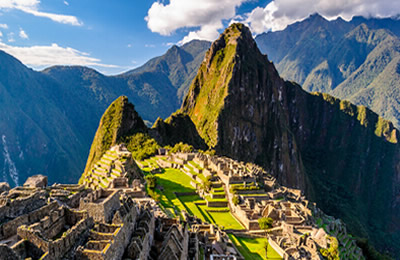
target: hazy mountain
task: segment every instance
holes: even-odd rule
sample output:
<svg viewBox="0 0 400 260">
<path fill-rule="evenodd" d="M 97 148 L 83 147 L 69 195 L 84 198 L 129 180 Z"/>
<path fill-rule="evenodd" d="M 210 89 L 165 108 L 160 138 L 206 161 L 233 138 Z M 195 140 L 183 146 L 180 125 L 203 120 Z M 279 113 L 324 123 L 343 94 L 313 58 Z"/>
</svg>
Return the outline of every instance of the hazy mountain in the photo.
<svg viewBox="0 0 400 260">
<path fill-rule="evenodd" d="M 266 54 L 275 63 L 278 70 L 283 78 L 297 82 L 308 91 L 316 91 L 328 93 L 340 98 L 349 100 L 357 104 L 367 106 L 385 118 L 393 121 L 395 125 L 399 127 L 400 113 L 400 106 L 397 101 L 400 97 L 397 93 L 400 85 L 395 82 L 399 76 L 397 71 L 393 69 L 398 60 L 400 47 L 399 43 L 400 27 L 400 21 L 396 19 L 385 18 L 385 19 L 354 17 L 349 23 L 339 18 L 329 22 L 319 15 L 315 14 L 304 20 L 290 25 L 283 31 L 265 33 L 257 36 L 256 40 L 262 52 Z"/>
<path fill-rule="evenodd" d="M 174 46 L 164 55 L 153 59 L 141 67 L 123 74 L 114 76 L 106 76 L 90 68 L 77 66 L 55 66 L 40 72 L 33 71 L 8 54 L 0 51 L 0 139 L 1 152 L 0 157 L 0 180 L 8 181 L 12 184 L 24 182 L 27 177 L 34 174 L 41 173 L 48 175 L 50 182 L 76 182 L 84 169 L 85 163 L 92 139 L 102 114 L 109 104 L 120 95 L 126 95 L 132 101 L 145 120 L 153 123 L 159 116 L 166 117 L 181 106 L 181 97 L 194 76 L 210 43 L 202 41 L 192 41 L 180 47 Z"/>
<path fill-rule="evenodd" d="M 79 174 L 84 163 L 85 145 L 81 142 L 84 138 L 80 129 L 76 127 L 71 117 L 66 115 L 68 108 L 59 104 L 60 100 L 70 101 L 72 96 L 58 84 L 41 73 L 29 69 L 11 56 L 0 51 L 0 117 L 1 153 L 0 166 L 2 179 L 8 181 L 13 185 L 24 183 L 27 176 L 39 173 L 52 174 L 52 180 L 58 180 L 73 181 L 72 173 Z M 73 103 L 76 108 L 82 105 Z M 92 112 L 87 111 L 90 117 Z"/>
</svg>

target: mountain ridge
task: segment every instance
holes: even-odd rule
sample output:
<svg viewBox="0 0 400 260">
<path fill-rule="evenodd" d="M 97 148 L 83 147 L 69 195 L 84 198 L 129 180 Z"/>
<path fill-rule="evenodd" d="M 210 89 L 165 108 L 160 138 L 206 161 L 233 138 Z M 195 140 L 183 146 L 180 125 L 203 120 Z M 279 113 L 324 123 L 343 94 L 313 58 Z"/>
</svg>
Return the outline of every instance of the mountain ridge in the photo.
<svg viewBox="0 0 400 260">
<path fill-rule="evenodd" d="M 399 87 L 394 80 L 398 76 L 396 70 L 388 68 L 389 64 L 396 61 L 399 54 L 400 21 L 388 18 L 383 19 L 355 17 L 347 22 L 341 19 L 329 21 L 318 15 L 313 15 L 306 19 L 288 26 L 284 31 L 263 33 L 257 36 L 256 40 L 263 53 L 267 53 L 284 79 L 297 81 L 307 91 L 316 91 L 328 93 L 342 99 L 346 99 L 358 105 L 366 106 L 387 119 L 392 121 L 399 128 L 400 108 L 395 100 L 399 98 L 398 91 L 390 91 Z M 394 93 L 394 99 L 390 98 Z M 379 105 L 385 102 L 385 106 Z"/>
<path fill-rule="evenodd" d="M 209 42 L 196 41 L 179 47 L 173 47 L 182 52 L 187 53 L 186 66 L 177 66 L 173 72 L 186 80 L 175 86 L 171 83 L 169 70 L 162 72 L 138 72 L 134 75 L 121 74 L 114 76 L 106 76 L 93 69 L 82 66 L 53 66 L 40 71 L 35 71 L 27 67 L 18 60 L 4 52 L 0 52 L 0 91 L 2 95 L 0 108 L 3 119 L 0 123 L 0 148 L 3 152 L 0 156 L 0 179 L 15 184 L 20 184 L 11 180 L 11 176 L 19 176 L 20 180 L 38 172 L 49 175 L 49 182 L 75 182 L 84 167 L 86 158 L 101 115 L 111 102 L 121 95 L 126 95 L 134 102 L 138 111 L 143 115 L 145 120 L 150 124 L 160 116 L 166 118 L 180 106 L 180 101 L 178 97 L 178 88 L 191 81 L 191 76 L 197 68 L 197 60 L 202 59 Z M 158 57 L 153 60 L 160 62 L 164 57 Z"/>
</svg>

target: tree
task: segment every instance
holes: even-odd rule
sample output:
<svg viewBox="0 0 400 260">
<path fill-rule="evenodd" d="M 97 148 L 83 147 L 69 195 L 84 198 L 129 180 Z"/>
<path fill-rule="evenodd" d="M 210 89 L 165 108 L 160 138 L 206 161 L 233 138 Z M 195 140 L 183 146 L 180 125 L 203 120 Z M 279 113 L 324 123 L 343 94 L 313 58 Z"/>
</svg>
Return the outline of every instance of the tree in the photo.
<svg viewBox="0 0 400 260">
<path fill-rule="evenodd" d="M 272 218 L 268 217 L 261 217 L 263 218 L 259 218 L 258 221 L 260 228 L 264 230 L 265 231 L 269 230 L 268 229 L 272 228 L 273 220 Z"/>
<path fill-rule="evenodd" d="M 232 201 L 235 206 L 239 204 L 239 197 L 238 196 L 234 196 L 232 199 Z"/>
<path fill-rule="evenodd" d="M 269 245 L 267 241 L 265 242 L 264 242 L 265 256 L 268 260 L 268 245 Z"/>
<path fill-rule="evenodd" d="M 321 253 L 326 259 L 331 260 L 338 260 L 340 259 L 339 254 L 339 250 L 338 241 L 336 237 L 329 236 L 327 237 L 330 243 L 329 242 L 329 247 L 325 249 L 326 248 L 321 248 L 320 251 Z"/>
<path fill-rule="evenodd" d="M 212 186 L 212 182 L 208 179 L 207 178 L 204 182 L 203 180 L 203 187 L 204 191 L 205 191 L 209 192 L 210 191 Z"/>
<path fill-rule="evenodd" d="M 153 175 L 147 175 L 145 178 L 147 182 L 147 186 L 150 190 L 154 190 L 156 186 L 156 184 L 157 178 Z"/>
</svg>

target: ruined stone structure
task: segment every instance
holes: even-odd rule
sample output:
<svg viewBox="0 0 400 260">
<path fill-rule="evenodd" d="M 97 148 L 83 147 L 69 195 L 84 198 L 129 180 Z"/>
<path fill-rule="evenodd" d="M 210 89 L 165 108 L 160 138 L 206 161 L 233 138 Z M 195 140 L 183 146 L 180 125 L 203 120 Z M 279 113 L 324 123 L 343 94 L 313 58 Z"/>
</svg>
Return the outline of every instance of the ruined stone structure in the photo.
<svg viewBox="0 0 400 260">
<path fill-rule="evenodd" d="M 100 187 L 104 189 L 109 188 L 128 188 L 132 187 L 132 181 L 135 179 L 141 179 L 142 177 L 140 170 L 133 159 L 131 154 L 123 143 L 112 147 L 103 155 L 99 161 L 95 163 L 92 169 L 81 177 L 80 183 L 87 187 L 95 189 Z M 139 191 L 141 189 L 137 187 Z"/>
<path fill-rule="evenodd" d="M 275 178 L 268 174 L 259 166 L 252 164 L 245 164 L 226 157 L 212 156 L 199 153 L 192 153 L 188 154 L 170 154 L 167 160 L 158 159 L 157 161 L 160 167 L 171 167 L 178 168 L 194 180 L 191 183 L 201 197 L 226 198 L 228 201 L 207 201 L 207 207 L 224 207 L 229 206 L 230 211 L 243 226 L 254 234 L 263 234 L 258 221 L 261 217 L 272 218 L 273 226 L 269 231 L 269 244 L 285 259 L 321 259 L 319 248 L 326 248 L 329 244 L 329 236 L 321 227 L 323 223 L 317 224 L 314 215 L 318 214 L 319 218 L 328 223 L 329 234 L 338 238 L 341 250 L 341 256 L 347 256 L 351 259 L 364 259 L 360 250 L 355 244 L 355 240 L 348 236 L 343 223 L 325 215 L 313 205 L 308 202 L 300 190 L 287 188 L 278 184 Z M 212 193 L 203 189 L 203 186 L 198 184 L 202 181 L 199 174 L 209 178 L 213 187 L 223 187 L 225 192 L 217 193 Z M 190 166 L 191 161 L 202 167 L 198 168 Z M 233 202 L 235 197 L 236 203 Z"/>
<path fill-rule="evenodd" d="M 123 145 L 110 149 L 116 158 L 110 160 L 109 168 L 101 173 L 111 178 L 106 189 L 94 183 L 104 180 L 93 176 L 100 173 L 96 167 L 88 175 L 84 176 L 82 184 L 55 184 L 48 187 L 46 176 L 33 176 L 23 186 L 11 189 L 5 184 L 1 184 L 0 205 L 0 259 L 10 260 L 19 259 L 39 259 L 43 260 L 64 259 L 127 259 L 166 259 L 170 260 L 197 259 L 244 259 L 225 232 L 238 232 L 243 235 L 265 237 L 265 231 L 259 229 L 258 218 L 267 217 L 273 220 L 272 228 L 268 232 L 268 243 L 285 259 L 321 259 L 320 250 L 326 248 L 337 238 L 339 242 L 341 255 L 349 259 L 363 259 L 362 254 L 352 238 L 347 234 L 345 226 L 342 222 L 326 215 L 313 204 L 308 202 L 299 190 L 287 188 L 279 185 L 275 179 L 256 165 L 237 162 L 228 158 L 195 153 L 181 153 L 157 158 L 157 165 L 154 170 L 159 170 L 164 167 L 176 167 L 193 179 L 191 185 L 196 188 L 199 195 L 206 200 L 208 207 L 225 207 L 248 231 L 222 230 L 182 211 L 182 220 L 168 218 L 153 199 L 146 197 L 143 176 L 134 177 L 141 169 L 131 168 L 126 162 L 131 160 L 132 165 L 136 165 Z M 112 177 L 117 166 L 121 171 L 119 177 Z M 105 161 L 103 157 L 96 165 L 103 165 Z M 206 188 L 204 184 L 209 181 L 212 188 Z M 122 185 L 119 185 L 121 178 L 125 178 Z"/>
<path fill-rule="evenodd" d="M 189 219 L 185 222 L 169 218 L 151 198 L 135 197 L 134 188 L 91 189 L 82 185 L 55 184 L 49 187 L 31 187 L 27 185 L 4 191 L 0 196 L 0 210 L 1 214 L 0 235 L 0 258 L 5 260 L 24 259 L 39 259 L 43 260 L 64 259 L 103 259 L 107 260 L 122 259 L 199 259 L 200 252 L 199 247 L 206 249 L 205 245 L 216 250 L 211 244 L 215 236 L 219 242 L 216 252 L 221 255 L 220 248 L 226 249 L 219 238 L 219 232 L 208 236 L 193 230 L 192 225 L 202 223 L 197 219 Z M 240 255 L 237 251 L 230 249 L 225 254 Z M 232 257 L 223 259 L 237 259 Z M 132 182 L 141 182 L 137 179 Z M 211 238 L 206 241 L 204 237 Z"/>
</svg>

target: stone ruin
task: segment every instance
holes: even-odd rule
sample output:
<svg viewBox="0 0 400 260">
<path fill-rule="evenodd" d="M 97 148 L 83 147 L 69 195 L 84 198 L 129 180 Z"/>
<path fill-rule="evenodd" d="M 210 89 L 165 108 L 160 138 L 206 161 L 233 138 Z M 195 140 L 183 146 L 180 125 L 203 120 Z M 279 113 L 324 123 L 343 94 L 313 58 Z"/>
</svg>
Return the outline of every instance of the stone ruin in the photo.
<svg viewBox="0 0 400 260">
<path fill-rule="evenodd" d="M 55 184 L 47 187 L 47 178 L 41 175 L 30 177 L 23 186 L 11 189 L 7 184 L 0 183 L 0 259 L 10 260 L 19 259 L 108 259 L 201 259 L 244 259 L 225 232 L 213 225 L 204 223 L 199 219 L 184 212 L 181 220 L 168 218 L 153 199 L 146 197 L 141 172 L 123 145 L 118 145 L 109 150 L 95 166 L 89 174 L 84 176 L 82 184 Z M 344 223 L 328 216 L 306 200 L 301 191 L 280 186 L 275 179 L 258 166 L 234 161 L 228 158 L 195 153 L 170 155 L 170 160 L 157 160 L 160 167 L 175 167 L 190 175 L 192 171 L 209 176 L 214 187 L 225 192 L 210 194 L 224 197 L 232 215 L 248 229 L 240 234 L 252 237 L 265 237 L 265 230 L 260 230 L 258 219 L 262 217 L 273 218 L 273 226 L 268 233 L 269 244 L 285 259 L 320 259 L 319 249 L 327 247 L 331 242 L 328 234 L 338 238 L 342 255 L 350 259 L 363 259 L 361 251 L 347 234 Z M 194 178 L 193 185 L 201 196 L 207 195 Z M 317 217 L 326 227 L 322 230 L 316 222 Z M 192 160 L 200 167 L 196 168 L 188 165 Z M 238 197 L 239 203 L 233 203 L 233 197 Z"/>
<path fill-rule="evenodd" d="M 138 187 L 132 186 L 133 180 L 142 179 L 142 174 L 139 168 L 124 144 L 119 144 L 112 147 L 108 150 L 105 153 L 98 162 L 96 162 L 91 170 L 83 175 L 80 182 L 87 187 L 95 189 L 100 187 L 104 189 L 113 188 L 135 188 L 137 192 L 143 191 L 143 187 Z"/>
<path fill-rule="evenodd" d="M 321 223 L 317 225 L 314 211 L 315 205 L 311 205 L 300 190 L 280 186 L 274 177 L 268 174 L 260 167 L 254 164 L 239 162 L 226 157 L 212 156 L 200 153 L 178 153 L 170 154 L 167 160 L 157 159 L 158 165 L 163 168 L 168 167 L 179 168 L 196 182 L 200 182 L 199 178 L 188 172 L 189 161 L 193 161 L 202 168 L 194 173 L 210 176 L 213 186 L 221 185 L 226 192 L 223 196 L 227 199 L 232 215 L 253 235 L 260 234 L 264 237 L 265 231 L 261 230 L 258 221 L 261 217 L 273 218 L 273 228 L 269 230 L 269 244 L 285 259 L 321 259 L 319 248 L 327 248 L 329 236 L 321 227 Z M 355 240 L 348 236 L 343 224 L 337 226 L 337 221 L 317 210 L 318 214 L 325 220 L 332 236 L 337 237 L 341 246 L 341 256 L 348 256 L 352 259 L 364 259 L 361 250 L 355 245 Z M 207 193 L 202 187 L 192 182 L 192 186 L 196 188 L 199 195 L 204 198 L 206 194 L 213 196 L 214 194 Z M 233 203 L 234 196 L 238 199 L 240 203 Z M 228 205 L 220 205 L 226 207 Z"/>
<path fill-rule="evenodd" d="M 191 228 L 194 224 L 202 223 L 198 220 L 194 222 L 168 218 L 153 199 L 141 196 L 135 196 L 134 188 L 126 188 L 94 189 L 81 185 L 55 184 L 51 186 L 41 185 L 32 185 L 30 180 L 25 186 L 4 190 L 0 197 L 0 258 L 5 260 L 28 259 L 52 260 L 57 259 L 103 259 L 107 260 L 122 259 L 128 260 L 145 259 L 199 259 L 200 251 L 198 247 L 211 246 L 213 239 L 218 241 L 216 252 L 221 253 L 220 249 L 226 250 L 225 241 L 220 239 L 220 231 L 216 232 L 209 231 L 210 235 L 206 235 Z M 241 256 L 237 251 L 230 249 L 225 253 L 234 256 Z M 135 179 L 135 183 L 141 183 L 142 179 Z M 35 176 L 35 180 L 44 179 L 40 176 Z M 231 257 L 223 259 L 237 259 Z"/>
</svg>

